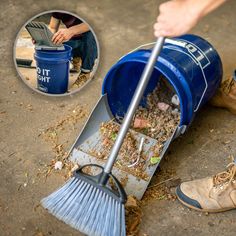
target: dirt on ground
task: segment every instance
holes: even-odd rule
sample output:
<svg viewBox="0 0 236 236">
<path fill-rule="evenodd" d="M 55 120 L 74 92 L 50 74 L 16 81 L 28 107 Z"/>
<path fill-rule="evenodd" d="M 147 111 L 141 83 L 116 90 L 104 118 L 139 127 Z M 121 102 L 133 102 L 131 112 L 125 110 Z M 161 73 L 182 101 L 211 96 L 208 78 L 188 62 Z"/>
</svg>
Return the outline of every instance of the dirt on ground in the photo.
<svg viewBox="0 0 236 236">
<path fill-rule="evenodd" d="M 79 106 L 73 109 L 71 113 L 67 115 L 45 130 L 41 132 L 38 136 L 43 138 L 51 147 L 54 154 L 54 155 L 50 162 L 45 166 L 46 168 L 39 174 L 43 174 L 46 178 L 50 175 L 53 170 L 63 170 L 62 174 L 64 175 L 65 179 L 68 179 L 72 174 L 73 169 L 74 171 L 74 166 L 68 159 L 68 154 L 69 154 L 65 149 L 64 143 L 62 138 L 65 131 L 65 129 L 75 129 L 75 126 L 78 121 L 87 116 L 87 113 L 83 107 Z M 61 106 L 63 108 L 64 106 L 65 105 Z"/>
</svg>

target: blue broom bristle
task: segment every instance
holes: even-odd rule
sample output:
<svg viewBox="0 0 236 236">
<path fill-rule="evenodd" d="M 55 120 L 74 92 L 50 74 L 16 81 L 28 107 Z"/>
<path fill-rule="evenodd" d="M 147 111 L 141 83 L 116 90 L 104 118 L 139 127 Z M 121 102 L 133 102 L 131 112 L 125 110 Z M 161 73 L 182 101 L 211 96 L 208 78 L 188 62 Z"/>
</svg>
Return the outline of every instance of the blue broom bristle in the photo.
<svg viewBox="0 0 236 236">
<path fill-rule="evenodd" d="M 86 182 L 75 177 L 73 177 L 68 181 L 63 186 L 41 201 L 42 205 L 52 214 L 69 225 L 83 233 L 90 236 L 126 236 L 125 221 L 125 210 L 124 205 L 105 192 Z"/>
</svg>

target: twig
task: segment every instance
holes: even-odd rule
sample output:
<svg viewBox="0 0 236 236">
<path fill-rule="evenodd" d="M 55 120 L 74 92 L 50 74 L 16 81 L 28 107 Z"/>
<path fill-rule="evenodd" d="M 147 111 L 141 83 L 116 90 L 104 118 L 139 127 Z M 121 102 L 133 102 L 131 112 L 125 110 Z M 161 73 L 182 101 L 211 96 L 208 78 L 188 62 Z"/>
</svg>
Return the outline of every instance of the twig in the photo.
<svg viewBox="0 0 236 236">
<path fill-rule="evenodd" d="M 156 184 L 149 186 L 148 189 L 155 187 L 156 187 L 170 181 L 176 178 L 177 177 L 174 177 L 167 179 Z"/>
<path fill-rule="evenodd" d="M 17 152 L 13 152 L 9 154 L 8 157 L 10 157 L 16 153 Z"/>
</svg>

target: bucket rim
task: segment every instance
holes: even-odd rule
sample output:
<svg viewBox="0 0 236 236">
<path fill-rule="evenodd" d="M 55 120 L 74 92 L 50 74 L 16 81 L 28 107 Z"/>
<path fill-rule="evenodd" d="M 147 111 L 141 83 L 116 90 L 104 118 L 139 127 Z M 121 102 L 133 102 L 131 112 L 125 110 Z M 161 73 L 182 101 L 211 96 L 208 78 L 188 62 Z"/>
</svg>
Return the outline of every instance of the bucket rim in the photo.
<svg viewBox="0 0 236 236">
<path fill-rule="evenodd" d="M 66 63 L 70 61 L 70 57 L 66 58 L 47 58 L 41 57 L 37 55 L 34 54 L 34 58 L 36 61 L 36 65 L 39 62 L 43 63 L 47 62 L 45 63 L 52 64 L 61 64 Z"/>
<path fill-rule="evenodd" d="M 68 45 L 64 44 L 63 43 L 64 49 L 62 50 L 55 50 L 39 49 L 35 48 L 35 52 L 37 52 L 39 54 L 53 54 L 57 53 L 57 55 L 64 54 L 62 55 L 66 54 L 71 53 L 72 49 L 72 47 Z"/>
<path fill-rule="evenodd" d="M 157 62 L 155 63 L 154 70 L 156 70 L 160 73 L 166 78 L 168 83 L 171 85 L 178 96 L 180 100 L 180 114 L 181 112 L 179 126 L 185 125 L 189 125 L 189 123 L 191 123 L 192 118 L 189 117 L 193 117 L 194 113 L 192 110 L 190 114 L 188 114 L 188 120 L 184 120 L 182 114 L 184 109 L 182 96 L 180 94 L 180 89 L 173 82 L 169 77 L 173 75 L 176 79 L 180 79 L 189 87 L 185 80 L 183 75 L 179 69 L 175 67 L 175 71 L 171 70 L 166 64 L 168 61 L 168 64 L 174 64 L 173 62 L 171 63 L 164 58 L 160 55 L 158 58 Z M 140 63 L 145 64 L 148 62 L 141 59 L 133 58 L 128 59 L 122 58 L 122 59 L 112 66 L 106 75 L 103 82 L 102 87 L 102 95 L 107 94 L 106 87 L 105 85 L 108 80 L 111 73 L 119 68 L 123 65 L 127 63 Z M 183 89 L 183 93 L 189 98 L 190 106 L 192 103 L 192 97 L 191 93 L 186 93 Z M 143 49 L 140 50 L 150 51 L 150 48 L 149 50 Z M 176 72 L 178 72 L 178 76 L 177 78 Z M 165 70 L 162 69 L 165 68 Z"/>
</svg>

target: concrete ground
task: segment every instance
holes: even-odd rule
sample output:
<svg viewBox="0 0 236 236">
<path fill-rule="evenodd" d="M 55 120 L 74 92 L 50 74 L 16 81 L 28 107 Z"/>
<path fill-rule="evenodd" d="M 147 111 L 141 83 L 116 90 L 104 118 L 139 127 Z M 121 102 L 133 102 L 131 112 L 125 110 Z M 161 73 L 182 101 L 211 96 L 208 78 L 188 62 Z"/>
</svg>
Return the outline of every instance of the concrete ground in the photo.
<svg viewBox="0 0 236 236">
<path fill-rule="evenodd" d="M 157 14 L 157 6 L 161 1 L 146 0 L 114 1 L 103 0 L 97 1 L 88 0 L 74 1 L 22 1 L 1 0 L 1 35 L 0 50 L 1 56 L 0 73 L 1 77 L 0 94 L 0 175 L 1 179 L 0 192 L 0 235 L 18 235 L 26 236 L 31 235 L 44 236 L 55 235 L 60 236 L 81 234 L 53 217 L 38 206 L 40 199 L 53 191 L 64 182 L 64 178 L 58 173 L 53 173 L 46 180 L 40 173 L 45 164 L 49 163 L 55 154 L 50 144 L 38 135 L 44 130 L 71 114 L 73 110 L 81 108 L 88 114 L 94 106 L 100 95 L 102 81 L 109 68 L 125 53 L 141 44 L 153 41 L 152 26 Z M 101 57 L 99 68 L 94 80 L 90 83 L 80 92 L 72 96 L 57 98 L 49 97 L 38 94 L 27 87 L 21 80 L 17 74 L 13 63 L 13 45 L 17 32 L 27 19 L 43 11 L 52 9 L 62 9 L 76 13 L 87 21 L 94 29 L 100 43 Z M 182 180 L 187 180 L 211 175 L 222 170 L 229 160 L 229 154 L 236 154 L 236 117 L 224 110 L 206 106 L 201 111 L 186 134 L 173 143 L 170 152 L 162 164 L 162 169 L 173 169 Z M 235 210 L 223 213 L 206 215 L 185 208 L 177 201 L 157 200 L 153 199 L 143 209 L 144 213 L 142 222 L 140 235 L 235 235 L 236 214 Z M 224 63 L 225 77 L 229 76 L 235 67 L 236 44 L 235 37 L 236 27 L 235 23 L 236 19 L 235 12 L 236 2 L 231 0 L 217 11 L 204 19 L 192 32 L 201 36 L 211 42 L 219 52 Z M 64 141 L 63 145 L 67 151 L 78 135 L 81 128 L 86 120 L 86 115 L 77 120 L 75 124 L 68 122 L 60 133 Z"/>
</svg>

